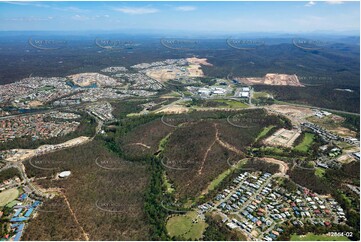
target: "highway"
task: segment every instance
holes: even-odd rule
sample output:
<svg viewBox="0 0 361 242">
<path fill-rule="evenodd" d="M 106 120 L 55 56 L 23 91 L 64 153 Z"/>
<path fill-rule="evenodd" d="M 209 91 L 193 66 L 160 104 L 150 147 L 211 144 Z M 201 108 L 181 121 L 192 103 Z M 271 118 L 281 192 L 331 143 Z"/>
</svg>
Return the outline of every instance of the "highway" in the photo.
<svg viewBox="0 0 361 242">
<path fill-rule="evenodd" d="M 320 107 L 313 106 L 300 104 L 293 103 L 281 101 L 276 101 L 275 104 L 286 105 L 301 107 L 309 108 L 314 109 L 319 109 L 331 112 L 333 112 L 345 114 L 355 115 L 360 116 L 360 113 L 356 113 L 350 112 L 339 110 L 331 109 Z"/>
</svg>

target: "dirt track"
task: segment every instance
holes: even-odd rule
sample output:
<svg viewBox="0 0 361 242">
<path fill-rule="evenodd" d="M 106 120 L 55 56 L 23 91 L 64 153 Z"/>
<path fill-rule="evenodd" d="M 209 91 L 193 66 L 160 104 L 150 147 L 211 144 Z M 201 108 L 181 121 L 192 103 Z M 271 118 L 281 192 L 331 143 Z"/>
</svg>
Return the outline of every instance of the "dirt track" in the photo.
<svg viewBox="0 0 361 242">
<path fill-rule="evenodd" d="M 269 158 L 265 157 L 260 159 L 270 163 L 278 164 L 280 169 L 280 175 L 284 175 L 284 176 L 286 175 L 288 170 L 289 170 L 289 168 L 288 164 L 283 161 L 272 158 Z"/>
<path fill-rule="evenodd" d="M 39 147 L 36 149 L 15 149 L 16 153 L 13 155 L 4 159 L 7 161 L 13 162 L 17 162 L 21 161 L 21 162 L 34 157 L 38 155 L 42 155 L 53 152 L 63 149 L 72 147 L 83 144 L 88 142 L 92 139 L 91 138 L 83 136 L 80 137 L 72 139 L 60 144 L 52 145 L 43 145 Z"/>
</svg>

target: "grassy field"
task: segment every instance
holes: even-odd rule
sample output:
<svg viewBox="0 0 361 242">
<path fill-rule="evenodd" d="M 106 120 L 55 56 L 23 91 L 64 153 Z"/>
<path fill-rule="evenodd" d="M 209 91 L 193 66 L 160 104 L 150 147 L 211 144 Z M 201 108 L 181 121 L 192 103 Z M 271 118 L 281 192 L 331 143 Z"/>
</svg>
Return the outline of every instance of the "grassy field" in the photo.
<svg viewBox="0 0 361 242">
<path fill-rule="evenodd" d="M 19 196 L 19 192 L 17 188 L 13 188 L 6 190 L 0 193 L 0 206 L 4 206 L 10 202 L 14 200 Z"/>
<path fill-rule="evenodd" d="M 316 235 L 312 233 L 309 233 L 305 235 L 297 235 L 295 234 L 291 236 L 291 241 L 348 241 L 350 240 L 346 237 L 342 236 L 334 236 L 320 235 Z"/>
<path fill-rule="evenodd" d="M 192 202 L 190 201 L 191 204 L 195 204 L 196 203 L 206 195 L 204 194 L 206 194 L 218 187 L 219 184 L 230 174 L 236 169 L 238 169 L 245 164 L 248 160 L 249 159 L 241 159 L 237 164 L 226 170 L 220 174 L 213 180 L 210 183 L 207 187 L 202 193 L 202 194 L 195 199 L 194 202 Z"/>
<path fill-rule="evenodd" d="M 208 185 L 207 190 L 208 191 L 214 190 L 223 180 L 226 177 L 234 170 L 240 168 L 247 160 L 248 159 L 244 159 L 240 161 L 236 165 L 226 170 L 222 173 Z"/>
<path fill-rule="evenodd" d="M 275 147 L 264 147 L 264 150 L 270 152 L 272 152 L 274 154 L 280 155 L 284 154 L 284 152 L 281 148 Z"/>
<path fill-rule="evenodd" d="M 166 226 L 168 233 L 171 237 L 178 237 L 185 240 L 197 240 L 201 239 L 204 231 L 207 225 L 204 221 L 197 219 L 197 214 L 195 211 L 191 211 L 184 215 L 177 215 L 170 218 L 169 219 Z"/>
<path fill-rule="evenodd" d="M 257 99 L 258 98 L 267 98 L 271 96 L 266 92 L 254 92 L 253 94 L 253 98 Z"/>
<path fill-rule="evenodd" d="M 242 102 L 237 101 L 233 100 L 215 100 L 218 101 L 227 103 L 227 105 L 231 108 L 247 108 L 248 106 L 248 105 Z"/>
<path fill-rule="evenodd" d="M 173 193 L 174 191 L 174 189 L 168 179 L 165 173 L 164 172 L 163 177 L 164 184 L 166 187 L 166 191 L 169 193 Z"/>
<path fill-rule="evenodd" d="M 274 125 L 270 125 L 270 126 L 265 127 L 259 134 L 256 138 L 256 142 L 257 141 L 267 135 L 268 132 L 274 127 L 275 127 Z"/>
<path fill-rule="evenodd" d="M 209 107 L 210 108 L 229 108 L 234 109 L 247 108 L 248 106 L 246 103 L 235 100 L 229 99 L 208 99 L 206 100 L 202 100 L 196 103 L 192 103 L 192 107 L 201 108 Z M 188 102 L 188 106 L 190 103 L 191 102 Z"/>
<path fill-rule="evenodd" d="M 325 170 L 323 168 L 317 167 L 315 170 L 315 175 L 319 177 L 323 177 L 325 173 Z"/>
<path fill-rule="evenodd" d="M 303 152 L 307 152 L 309 148 L 310 148 L 314 138 L 314 134 L 309 133 L 305 133 L 304 139 L 303 139 L 301 143 L 294 148 L 295 150 Z"/>
</svg>

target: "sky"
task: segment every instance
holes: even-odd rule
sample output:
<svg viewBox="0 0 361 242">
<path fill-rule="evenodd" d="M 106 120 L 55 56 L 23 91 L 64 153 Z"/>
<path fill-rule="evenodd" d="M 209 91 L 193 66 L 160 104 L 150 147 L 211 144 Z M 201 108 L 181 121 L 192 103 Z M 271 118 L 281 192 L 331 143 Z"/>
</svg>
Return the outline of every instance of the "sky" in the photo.
<svg viewBox="0 0 361 242">
<path fill-rule="evenodd" d="M 359 33 L 360 25 L 360 5 L 359 1 L 351 2 L 334 1 L 328 2 L 303 1 L 297 2 L 190 2 L 185 2 L 0 2 L 0 31 L 115 31 L 177 31 L 226 33 L 239 32 L 269 32 L 292 33 L 324 32 Z"/>
</svg>

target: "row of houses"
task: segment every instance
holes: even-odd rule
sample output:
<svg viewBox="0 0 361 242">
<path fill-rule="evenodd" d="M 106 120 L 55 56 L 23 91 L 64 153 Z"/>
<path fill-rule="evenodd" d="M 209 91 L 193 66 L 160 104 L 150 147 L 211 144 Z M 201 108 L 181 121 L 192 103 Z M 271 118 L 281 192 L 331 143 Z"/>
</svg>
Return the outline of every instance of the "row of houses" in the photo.
<svg viewBox="0 0 361 242">
<path fill-rule="evenodd" d="M 5 206 L 8 210 L 6 216 L 7 221 L 10 223 L 6 225 L 10 228 L 9 232 L 4 235 L 3 239 L 8 240 L 16 241 L 20 241 L 27 221 L 32 217 L 37 208 L 41 205 L 40 201 L 30 198 L 27 193 L 22 193 L 19 197 Z M 3 216 L 4 212 L 1 210 L 0 215 Z"/>
<path fill-rule="evenodd" d="M 302 123 L 301 126 L 303 128 L 312 130 L 313 132 L 317 134 L 321 137 L 326 141 L 330 141 L 334 140 L 336 141 L 340 139 L 341 138 L 337 135 L 333 134 L 317 125 L 312 123 L 306 122 L 304 123 Z"/>
<path fill-rule="evenodd" d="M 243 231 L 252 238 L 254 234 L 258 234 L 257 239 L 261 238 L 265 240 L 276 240 L 281 232 L 270 228 L 281 228 L 284 223 L 288 221 L 302 227 L 304 223 L 309 223 L 320 226 L 330 226 L 334 223 L 344 223 L 346 219 L 344 212 L 337 202 L 331 197 L 325 198 L 304 188 L 299 188 L 295 191 L 290 191 L 278 184 L 272 177 L 270 173 L 264 173 L 256 172 L 252 173 L 244 172 L 234 179 L 232 185 L 215 196 L 214 203 L 219 205 L 209 209 L 217 210 L 228 217 L 223 222 L 229 222 L 225 225 L 231 229 L 238 229 Z M 276 233 L 271 232 L 276 231 Z"/>
</svg>

